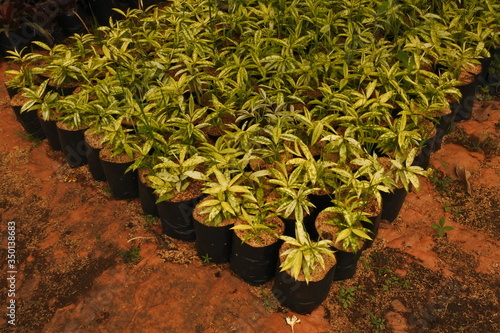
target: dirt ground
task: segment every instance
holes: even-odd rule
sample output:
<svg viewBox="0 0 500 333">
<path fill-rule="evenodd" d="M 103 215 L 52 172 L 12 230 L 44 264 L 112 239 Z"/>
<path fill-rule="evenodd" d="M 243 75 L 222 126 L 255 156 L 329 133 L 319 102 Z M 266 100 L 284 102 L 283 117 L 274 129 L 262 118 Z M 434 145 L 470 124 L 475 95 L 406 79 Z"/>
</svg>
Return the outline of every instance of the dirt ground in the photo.
<svg viewBox="0 0 500 333">
<path fill-rule="evenodd" d="M 93 180 L 86 166 L 70 169 L 61 153 L 51 151 L 46 141 L 35 142 L 26 136 L 11 110 L 4 86 L 6 63 L 2 62 L 0 68 L 0 215 L 0 258 L 3 280 L 0 290 L 3 311 L 0 332 L 292 332 L 285 319 L 295 314 L 279 305 L 271 292 L 272 282 L 260 287 L 252 287 L 233 275 L 227 264 L 206 264 L 197 258 L 193 244 L 162 237 L 159 220 L 144 216 L 138 200 L 112 200 L 107 184 Z M 364 252 L 355 277 L 347 281 L 334 283 L 326 301 L 310 315 L 296 315 L 301 320 L 294 328 L 296 333 L 331 332 L 339 333 L 392 332 L 500 332 L 500 252 L 498 240 L 500 233 L 500 157 L 499 150 L 500 124 L 500 102 L 477 102 L 473 119 L 457 124 L 439 151 L 431 156 L 432 176 L 423 180 L 420 192 L 410 193 L 399 217 L 392 224 L 384 223 L 372 248 Z M 7 323 L 10 280 L 7 258 L 9 221 L 15 222 L 16 241 L 15 306 L 15 327 Z M 469 194 L 464 180 L 456 177 L 457 164 L 471 173 Z M 440 238 L 432 226 L 441 220 L 453 228 Z"/>
</svg>

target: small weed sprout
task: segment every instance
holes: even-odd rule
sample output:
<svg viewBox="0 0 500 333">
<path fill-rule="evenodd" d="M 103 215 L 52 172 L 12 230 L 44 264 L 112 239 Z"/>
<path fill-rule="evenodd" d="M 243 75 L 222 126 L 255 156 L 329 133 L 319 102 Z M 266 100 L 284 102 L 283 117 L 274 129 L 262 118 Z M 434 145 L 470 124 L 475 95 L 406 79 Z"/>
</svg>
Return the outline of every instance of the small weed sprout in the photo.
<svg viewBox="0 0 500 333">
<path fill-rule="evenodd" d="M 125 263 L 130 265 L 133 266 L 139 263 L 140 259 L 140 248 L 136 247 L 133 247 L 128 250 L 124 251 L 120 253 L 120 256 Z"/>
<path fill-rule="evenodd" d="M 445 217 L 441 217 L 438 223 L 439 224 L 432 224 L 432 228 L 436 229 L 437 231 L 438 236 L 441 237 L 445 236 L 446 232 L 446 231 L 450 231 L 454 229 L 453 227 L 449 226 L 445 226 L 446 220 L 445 222 Z"/>
</svg>

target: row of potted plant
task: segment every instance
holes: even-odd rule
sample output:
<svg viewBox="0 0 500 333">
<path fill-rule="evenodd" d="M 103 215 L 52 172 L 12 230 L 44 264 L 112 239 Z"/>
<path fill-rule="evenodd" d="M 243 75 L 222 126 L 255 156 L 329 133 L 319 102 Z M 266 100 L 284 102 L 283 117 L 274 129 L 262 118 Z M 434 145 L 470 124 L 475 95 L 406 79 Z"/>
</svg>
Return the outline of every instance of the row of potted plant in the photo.
<svg viewBox="0 0 500 333">
<path fill-rule="evenodd" d="M 284 240 L 281 269 L 308 283 L 313 278 L 333 278 L 333 273 L 313 275 L 337 247 L 336 260 L 346 255 L 358 256 L 374 237 L 384 200 L 393 192 L 418 188 L 418 176 L 426 174 L 421 163 L 414 160 L 436 135 L 435 124 L 441 125 L 460 99 L 459 84 L 467 83 L 461 73 L 471 70 L 498 40 L 497 5 L 486 0 L 467 2 L 463 8 L 455 3 L 439 4 L 418 0 L 401 3 L 388 1 L 232 1 L 225 2 L 209 1 L 173 1 L 169 6 L 122 12 L 124 19 L 98 29 L 95 34 L 73 35 L 70 43 L 51 46 L 35 41 L 42 53 L 11 52 L 11 59 L 21 67 L 7 72 L 13 76 L 7 87 L 23 89 L 22 113 L 39 113 L 43 123 L 51 122 L 58 130 L 78 133 L 73 145 L 57 139 L 72 167 L 92 161 L 88 149 L 78 149 L 81 142 L 96 150 L 99 158 L 93 168 L 105 167 L 99 179 L 131 177 L 132 188 L 112 188 L 115 198 L 137 196 L 137 179 L 152 190 L 140 192 L 157 202 L 165 232 L 177 238 L 197 241 L 199 255 L 220 262 L 239 255 L 232 247 L 239 243 L 252 243 L 258 248 L 270 241 Z M 276 265 L 279 247 L 257 255 Z M 278 280 L 275 295 L 289 300 L 293 297 L 283 290 L 283 280 Z M 212 234 L 207 228 L 224 227 L 226 239 Z M 235 271 L 244 277 L 247 265 L 231 262 Z M 106 162 L 119 162 L 121 171 L 107 171 Z M 274 275 L 267 272 L 257 282 L 263 283 Z M 238 237 L 232 245 L 227 237 Z M 226 250 L 214 250 L 221 243 Z M 349 266 L 347 276 L 354 273 Z"/>
</svg>

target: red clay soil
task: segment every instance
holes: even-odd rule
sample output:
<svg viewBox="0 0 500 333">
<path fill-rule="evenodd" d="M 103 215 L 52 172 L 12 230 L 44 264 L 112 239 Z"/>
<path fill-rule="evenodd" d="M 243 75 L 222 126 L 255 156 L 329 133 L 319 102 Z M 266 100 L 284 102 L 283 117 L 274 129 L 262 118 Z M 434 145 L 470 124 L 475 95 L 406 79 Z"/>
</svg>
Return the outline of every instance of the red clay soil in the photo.
<svg viewBox="0 0 500 333">
<path fill-rule="evenodd" d="M 4 279 L 7 274 L 7 227 L 10 220 L 16 225 L 15 326 L 10 325 L 2 313 L 1 332 L 292 332 L 285 319 L 295 314 L 278 304 L 271 292 L 272 282 L 260 287 L 252 287 L 235 276 L 226 265 L 206 264 L 197 257 L 193 244 L 171 239 L 161 235 L 160 221 L 143 216 L 139 200 L 112 200 L 107 184 L 93 180 L 86 166 L 70 169 L 60 152 L 53 152 L 45 140 L 37 143 L 28 138 L 12 112 L 3 83 L 0 88 L 0 218 L 1 222 L 0 261 Z M 347 281 L 334 283 L 326 302 L 310 315 L 296 315 L 301 320 L 294 328 L 296 333 L 333 332 L 494 332 L 499 330 L 499 273 L 500 253 L 498 242 L 500 220 L 499 216 L 500 160 L 498 151 L 500 103 L 493 103 L 488 115 L 461 123 L 440 151 L 433 154 L 431 163 L 435 168 L 431 180 L 422 179 L 421 192 L 409 194 L 400 216 L 393 224 L 383 223 L 379 235 L 372 248 L 364 253 L 355 277 Z M 454 174 L 458 163 L 470 171 L 471 195 L 465 192 L 465 184 Z M 431 226 L 442 218 L 453 228 L 440 238 Z M 5 282 L 1 286 L 2 311 L 6 314 L 9 288 Z M 7 63 L 1 62 L 0 81 L 4 82 Z M 139 249 L 139 256 L 134 256 L 134 249 Z"/>
</svg>

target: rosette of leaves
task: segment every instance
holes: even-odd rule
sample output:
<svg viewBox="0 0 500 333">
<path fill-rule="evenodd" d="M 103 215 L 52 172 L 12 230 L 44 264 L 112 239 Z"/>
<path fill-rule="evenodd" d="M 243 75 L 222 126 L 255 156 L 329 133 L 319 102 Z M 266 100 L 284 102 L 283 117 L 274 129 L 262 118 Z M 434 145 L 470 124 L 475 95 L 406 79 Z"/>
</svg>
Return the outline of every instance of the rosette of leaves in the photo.
<svg viewBox="0 0 500 333">
<path fill-rule="evenodd" d="M 392 165 L 388 172 L 391 176 L 398 187 L 404 187 L 406 191 L 410 191 L 412 185 L 418 191 L 420 187 L 420 182 L 418 176 L 427 176 L 427 173 L 422 167 L 413 165 L 414 160 L 418 151 L 418 148 L 413 148 L 406 154 L 402 152 L 397 152 L 394 158 L 389 160 Z"/>
<path fill-rule="evenodd" d="M 357 195 L 350 195 L 349 192 L 343 200 L 336 199 L 332 200 L 333 206 L 325 208 L 322 212 L 329 213 L 330 219 L 324 222 L 327 224 L 335 226 L 338 230 L 333 241 L 334 244 L 344 251 L 351 252 L 357 252 L 362 246 L 364 240 L 372 240 L 369 235 L 370 231 L 363 226 L 361 222 L 366 222 L 371 223 L 367 216 L 369 215 L 364 209 L 367 203 L 360 200 Z"/>
<path fill-rule="evenodd" d="M 308 172 L 302 168 L 294 168 L 290 173 L 287 169 L 285 163 L 281 162 L 276 163 L 276 167 L 269 170 L 271 174 L 268 181 L 269 183 L 274 185 L 277 192 L 280 196 L 277 202 L 276 212 L 285 218 L 292 218 L 301 223 L 305 217 L 311 213 L 311 208 L 315 207 L 313 203 L 312 204 L 308 196 L 320 189 L 318 188 L 310 188 L 308 182 L 303 179 Z"/>
<path fill-rule="evenodd" d="M 167 157 L 163 156 L 158 156 L 159 163 L 153 167 L 154 173 L 148 176 L 153 188 L 158 196 L 157 202 L 169 200 L 173 198 L 176 192 L 180 193 L 185 191 L 194 180 L 207 181 L 208 177 L 204 173 L 198 170 L 209 160 L 195 152 L 191 152 L 188 146 L 184 145 L 172 146 L 171 156 Z"/>
<path fill-rule="evenodd" d="M 47 91 L 48 80 L 45 80 L 40 86 L 33 88 L 23 88 L 24 96 L 29 98 L 29 101 L 25 103 L 21 109 L 21 112 L 36 110 L 40 113 L 45 121 L 49 120 L 56 114 L 56 110 L 58 106 L 58 102 L 60 101 L 60 97 L 58 93 L 53 91 Z"/>
<path fill-rule="evenodd" d="M 276 216 L 264 207 L 260 211 L 259 209 L 255 210 L 251 213 L 247 212 L 247 209 L 241 208 L 241 214 L 237 217 L 245 223 L 240 223 L 231 228 L 237 230 L 245 230 L 247 235 L 242 239 L 242 243 L 246 242 L 250 239 L 255 239 L 258 243 L 262 243 L 262 234 L 266 233 L 271 236 L 277 239 L 278 235 L 274 230 L 278 226 L 268 222 L 272 216 Z"/>
<path fill-rule="evenodd" d="M 64 123 L 68 126 L 75 129 L 80 129 L 88 127 L 90 119 L 87 116 L 89 112 L 88 104 L 89 102 L 89 90 L 82 89 L 79 93 L 66 96 L 62 98 L 57 102 L 58 106 L 57 111 L 59 113 L 58 120 Z"/>
<path fill-rule="evenodd" d="M 255 200 L 251 194 L 249 186 L 241 185 L 244 179 L 244 173 L 235 173 L 228 169 L 222 171 L 216 167 L 212 167 L 209 173 L 214 175 L 215 179 L 205 183 L 205 190 L 202 192 L 211 196 L 199 203 L 197 207 L 200 209 L 200 214 L 206 214 L 208 218 L 204 221 L 208 225 L 218 226 L 223 220 L 238 217 L 245 200 Z"/>
<path fill-rule="evenodd" d="M 280 255 L 286 258 L 281 262 L 280 267 L 281 271 L 290 271 L 290 275 L 296 279 L 298 279 L 300 273 L 303 273 L 306 283 L 309 283 L 313 271 L 319 267 L 325 268 L 324 255 L 332 257 L 334 256 L 334 252 L 331 248 L 332 241 L 328 240 L 312 241 L 301 222 L 297 222 L 295 233 L 296 237 L 282 236 L 280 237 L 285 243 L 290 245 L 290 248 L 285 251 Z"/>
<path fill-rule="evenodd" d="M 19 69 L 14 69 L 14 68 L 6 70 L 5 73 L 10 79 L 6 82 L 6 86 L 13 89 L 32 88 L 37 85 L 38 81 L 37 78 L 37 74 L 41 74 L 42 70 L 34 65 L 42 59 L 42 55 L 37 53 L 29 52 L 25 53 L 25 48 L 21 50 L 6 51 L 9 55 L 4 58 L 11 60 L 15 64 L 19 65 Z"/>
</svg>

